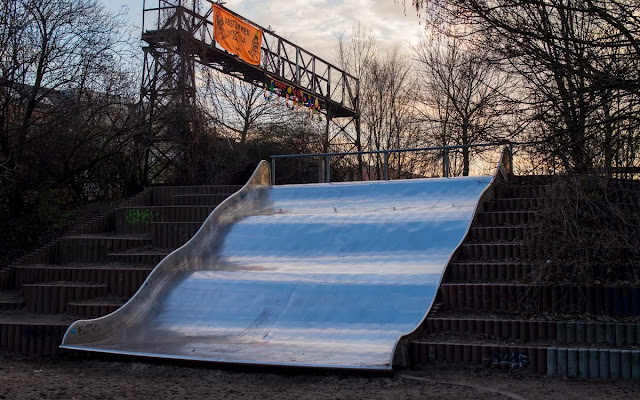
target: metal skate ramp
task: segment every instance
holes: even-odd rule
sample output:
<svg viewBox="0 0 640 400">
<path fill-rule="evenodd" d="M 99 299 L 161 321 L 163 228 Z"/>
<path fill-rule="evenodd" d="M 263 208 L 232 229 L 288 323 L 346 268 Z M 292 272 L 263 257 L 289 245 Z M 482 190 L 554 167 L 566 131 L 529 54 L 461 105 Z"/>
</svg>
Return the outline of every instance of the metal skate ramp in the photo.
<svg viewBox="0 0 640 400">
<path fill-rule="evenodd" d="M 191 240 L 160 262 L 133 298 L 120 309 L 102 318 L 76 322 L 66 331 L 61 348 L 174 359 L 248 364 L 383 370 L 392 370 L 398 340 L 416 329 L 429 312 L 448 260 L 466 235 L 481 195 L 491 184 L 493 176 L 342 183 L 269 186 L 269 166 L 262 162 L 247 185 L 216 208 Z"/>
</svg>

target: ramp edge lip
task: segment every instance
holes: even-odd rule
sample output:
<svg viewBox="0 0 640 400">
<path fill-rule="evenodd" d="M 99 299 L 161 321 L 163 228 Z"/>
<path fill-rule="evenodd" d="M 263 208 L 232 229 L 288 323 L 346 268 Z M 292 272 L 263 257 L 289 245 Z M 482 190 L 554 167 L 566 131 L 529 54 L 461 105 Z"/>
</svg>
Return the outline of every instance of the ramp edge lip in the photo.
<svg viewBox="0 0 640 400">
<path fill-rule="evenodd" d="M 97 348 L 93 348 L 70 345 L 60 345 L 59 347 L 66 350 L 88 351 L 105 354 L 112 354 L 142 357 L 150 359 L 165 359 L 189 361 L 204 362 L 214 364 L 221 364 L 228 365 L 239 364 L 247 366 L 270 366 L 285 367 L 308 368 L 310 369 L 317 368 L 337 370 L 382 371 L 393 371 L 393 365 L 353 365 L 325 364 L 290 363 L 286 362 L 269 362 L 265 361 L 261 362 L 231 359 L 217 359 L 200 357 L 171 355 L 118 350 L 108 350 Z"/>
<path fill-rule="evenodd" d="M 491 180 L 479 195 L 473 213 L 466 230 L 459 243 L 451 253 L 443 270 L 438 283 L 438 290 L 440 287 L 446 270 L 454 255 L 463 243 L 470 231 L 473 220 L 477 213 L 480 205 L 480 201 L 488 190 L 493 187 L 505 161 L 506 154 L 509 154 L 509 148 L 505 144 L 500 150 L 500 155 L 494 171 L 493 175 L 483 175 L 480 177 L 491 177 Z M 398 338 L 392 348 L 392 351 L 390 357 L 390 364 L 392 368 L 398 346 L 403 339 L 413 334 L 422 326 L 435 302 L 437 295 L 437 290 L 422 319 L 411 332 L 401 336 Z M 445 178 L 448 179 L 456 179 L 454 178 Z M 513 162 L 510 159 L 509 162 Z"/>
</svg>

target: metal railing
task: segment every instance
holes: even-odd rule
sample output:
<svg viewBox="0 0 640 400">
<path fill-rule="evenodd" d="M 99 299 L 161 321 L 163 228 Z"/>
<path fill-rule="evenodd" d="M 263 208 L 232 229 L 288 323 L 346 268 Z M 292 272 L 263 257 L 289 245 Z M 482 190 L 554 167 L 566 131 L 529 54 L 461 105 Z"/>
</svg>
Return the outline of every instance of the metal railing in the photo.
<svg viewBox="0 0 640 400">
<path fill-rule="evenodd" d="M 320 158 L 324 159 L 324 170 L 320 177 L 320 182 L 330 183 L 330 161 L 331 157 L 357 156 L 383 154 L 383 180 L 389 180 L 389 155 L 396 153 L 413 153 L 429 151 L 442 151 L 444 177 L 449 177 L 450 172 L 449 155 L 451 151 L 474 148 L 495 147 L 508 145 L 510 154 L 512 151 L 512 144 L 507 142 L 496 142 L 494 143 L 488 143 L 464 145 L 425 147 L 421 148 L 399 149 L 351 152 L 322 153 L 304 154 L 271 155 L 271 181 L 274 186 L 276 183 L 276 160 L 281 159 L 306 158 Z M 511 164 L 509 173 L 513 173 Z"/>
</svg>

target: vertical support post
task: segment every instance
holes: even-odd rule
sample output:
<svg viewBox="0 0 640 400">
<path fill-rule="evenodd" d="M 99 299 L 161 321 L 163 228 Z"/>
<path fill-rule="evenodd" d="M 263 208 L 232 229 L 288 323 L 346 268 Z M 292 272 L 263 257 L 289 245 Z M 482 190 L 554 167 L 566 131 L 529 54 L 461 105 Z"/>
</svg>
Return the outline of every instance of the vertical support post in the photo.
<svg viewBox="0 0 640 400">
<path fill-rule="evenodd" d="M 316 78 L 317 80 L 316 73 L 316 58 L 314 55 L 312 58 L 312 72 L 311 87 L 312 91 L 314 91 L 315 93 L 316 87 Z"/>
<path fill-rule="evenodd" d="M 384 154 L 383 178 L 384 180 L 388 180 L 389 179 L 388 174 L 388 166 L 389 154 L 390 153 L 386 152 Z"/>
<path fill-rule="evenodd" d="M 360 109 L 359 98 L 360 90 L 359 81 L 356 81 L 356 95 L 353 101 L 353 105 L 356 112 L 355 118 L 356 140 L 356 148 L 358 152 L 358 177 L 361 182 L 363 179 L 363 170 L 364 168 L 362 156 L 361 130 Z"/>
<path fill-rule="evenodd" d="M 300 85 L 300 50 L 297 46 L 296 49 L 296 55 L 295 82 L 298 85 Z"/>
<path fill-rule="evenodd" d="M 328 156 L 325 156 L 325 183 L 329 183 L 330 181 L 330 156 L 326 155 Z"/>
<path fill-rule="evenodd" d="M 330 145 L 330 139 L 331 109 L 327 105 L 326 112 L 326 120 L 324 136 L 323 141 L 323 153 L 329 153 Z"/>
<path fill-rule="evenodd" d="M 443 163 L 444 177 L 447 178 L 449 177 L 449 154 L 448 149 L 445 148 L 443 151 Z"/>
<path fill-rule="evenodd" d="M 275 175 L 276 159 L 272 157 L 271 160 L 271 185 L 276 186 Z"/>
<path fill-rule="evenodd" d="M 146 4 L 146 0 L 143 0 L 143 4 L 142 21 L 142 33 L 144 33 L 145 23 L 145 16 Z"/>
<path fill-rule="evenodd" d="M 509 175 L 512 176 L 513 176 L 513 145 L 511 142 L 509 145 Z"/>
<path fill-rule="evenodd" d="M 182 30 L 183 20 L 183 11 L 181 8 L 181 1 L 178 2 L 178 6 L 175 10 L 178 23 L 177 27 L 178 31 L 181 31 Z"/>
<path fill-rule="evenodd" d="M 284 72 L 284 63 L 283 59 L 281 55 L 282 39 L 278 37 L 278 42 L 277 46 L 278 46 L 277 52 L 278 60 L 278 67 L 277 67 L 279 75 L 283 76 Z"/>
</svg>

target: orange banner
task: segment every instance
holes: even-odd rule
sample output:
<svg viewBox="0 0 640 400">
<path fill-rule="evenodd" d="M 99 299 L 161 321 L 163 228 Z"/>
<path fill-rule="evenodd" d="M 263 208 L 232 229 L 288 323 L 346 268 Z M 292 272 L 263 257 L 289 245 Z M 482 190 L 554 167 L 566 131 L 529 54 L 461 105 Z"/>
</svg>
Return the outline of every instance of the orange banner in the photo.
<svg viewBox="0 0 640 400">
<path fill-rule="evenodd" d="M 261 57 L 261 48 L 263 33 L 261 30 L 241 19 L 214 3 L 213 5 L 214 23 L 214 36 L 217 43 L 227 51 L 238 56 L 245 62 L 255 65 L 259 65 Z"/>
</svg>

